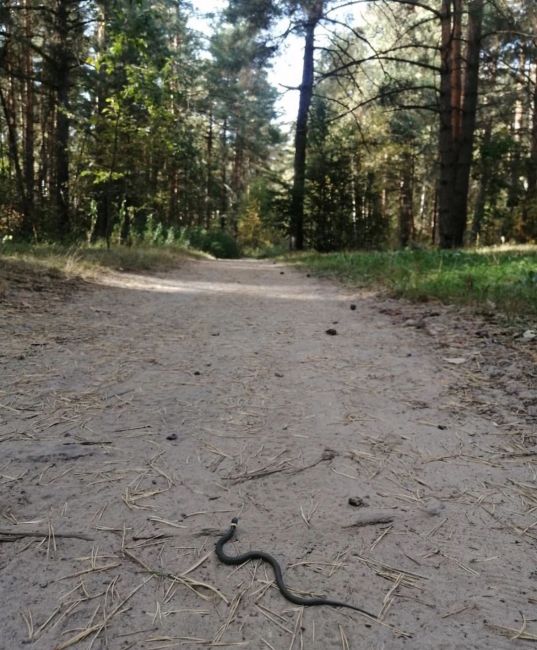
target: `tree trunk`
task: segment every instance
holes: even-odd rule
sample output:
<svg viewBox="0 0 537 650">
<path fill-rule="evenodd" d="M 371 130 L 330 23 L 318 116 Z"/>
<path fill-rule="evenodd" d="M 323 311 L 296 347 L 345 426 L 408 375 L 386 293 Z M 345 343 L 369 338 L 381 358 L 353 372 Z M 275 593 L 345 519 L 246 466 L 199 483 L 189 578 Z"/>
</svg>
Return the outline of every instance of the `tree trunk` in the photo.
<svg viewBox="0 0 537 650">
<path fill-rule="evenodd" d="M 0 88 L 0 101 L 4 115 L 7 131 L 7 140 L 10 169 L 14 174 L 16 190 L 18 195 L 19 203 L 16 210 L 22 214 L 22 222 L 17 223 L 17 227 L 23 236 L 27 236 L 31 233 L 29 217 L 30 210 L 28 205 L 24 172 L 24 159 L 21 165 L 21 154 L 19 148 L 18 113 L 17 97 L 18 93 L 15 83 L 15 79 L 11 73 L 11 36 L 7 37 L 3 50 L 3 66 L 6 71 L 9 82 L 6 93 Z"/>
<path fill-rule="evenodd" d="M 18 138 L 16 124 L 16 119 L 13 106 L 0 87 L 0 98 L 6 122 L 7 131 L 9 156 L 12 167 L 14 171 L 17 190 L 19 195 L 22 207 L 24 211 L 26 200 L 24 178 L 19 155 Z"/>
<path fill-rule="evenodd" d="M 35 186 L 34 151 L 34 90 L 32 52 L 28 46 L 23 49 L 24 55 L 23 67 L 25 78 L 24 135 L 24 169 L 25 195 L 22 230 L 23 236 L 30 237 L 34 227 Z M 28 0 L 24 1 L 25 12 L 25 37 L 30 44 L 32 36 L 32 12 L 29 7 Z"/>
<path fill-rule="evenodd" d="M 205 225 L 206 229 L 210 229 L 212 214 L 212 201 L 213 179 L 213 146 L 214 140 L 213 117 L 212 106 L 209 112 L 209 122 L 207 136 L 207 176 L 206 185 L 205 208 Z"/>
<path fill-rule="evenodd" d="M 492 134 L 492 122 L 490 119 L 486 124 L 482 143 L 480 160 L 479 187 L 475 205 L 472 223 L 471 239 L 474 244 L 478 243 L 485 214 L 486 201 L 490 183 L 491 171 L 491 165 L 487 153 L 490 145 Z"/>
<path fill-rule="evenodd" d="M 525 239 L 532 239 L 537 237 L 537 61 L 534 67 L 533 81 L 534 85 L 532 100 L 532 119 L 531 138 L 530 153 L 527 170 L 527 188 L 525 197 L 523 214 L 522 233 Z"/>
<path fill-rule="evenodd" d="M 69 137 L 70 119 L 69 115 L 70 67 L 70 54 L 67 42 L 69 27 L 69 13 L 68 6 L 69 0 L 59 0 L 56 16 L 56 24 L 58 44 L 56 51 L 55 69 L 56 105 L 55 150 L 55 200 L 57 227 L 59 237 L 64 240 L 68 235 L 70 230 L 69 195 Z"/>
<path fill-rule="evenodd" d="M 95 242 L 100 239 L 107 239 L 107 225 L 110 221 L 109 210 L 109 181 L 101 181 L 94 189 L 94 197 L 96 208 L 96 218 L 91 235 L 91 241 Z M 97 91 L 95 137 L 97 142 L 105 142 L 106 137 L 105 116 L 107 89 L 107 74 L 104 69 L 100 68 L 97 73 Z M 99 14 L 96 35 L 96 47 L 97 53 L 103 53 L 107 46 L 107 29 L 108 20 L 107 3 L 102 1 L 97 3 Z M 105 146 L 97 148 L 96 158 L 97 167 L 102 170 L 106 167 Z"/>
<path fill-rule="evenodd" d="M 464 92 L 462 108 L 462 119 L 460 135 L 458 142 L 456 178 L 453 200 L 453 217 L 456 221 L 459 239 L 458 245 L 462 245 L 467 224 L 469 187 L 472 162 L 478 98 L 479 64 L 481 45 L 484 0 L 474 0 L 470 3 L 467 34 L 466 63 L 464 78 Z"/>
<path fill-rule="evenodd" d="M 401 248 L 408 246 L 413 239 L 414 231 L 413 202 L 413 190 L 414 162 L 411 154 L 406 153 L 402 159 L 403 166 L 400 184 L 399 226 L 399 243 Z"/>
<path fill-rule="evenodd" d="M 220 216 L 220 225 L 221 229 L 225 229 L 227 220 L 228 204 L 227 166 L 228 162 L 227 128 L 227 118 L 224 118 L 221 141 L 222 145 L 221 178 L 222 188 Z"/>
<path fill-rule="evenodd" d="M 230 217 L 230 227 L 235 236 L 237 236 L 238 230 L 238 219 L 240 207 L 240 203 L 244 188 L 244 161 L 245 147 L 244 128 L 240 119 L 238 121 L 239 125 L 235 137 L 235 146 L 231 176 L 231 185 L 233 192 L 233 202 Z"/>
<path fill-rule="evenodd" d="M 484 0 L 470 0 L 465 61 L 460 54 L 460 23 L 461 17 L 459 0 L 442 0 L 441 19 L 442 24 L 439 151 L 440 156 L 439 203 L 439 235 L 441 248 L 455 248 L 463 245 L 468 213 L 468 194 L 475 128 L 477 104 L 479 61 L 483 15 Z M 464 89 L 462 95 L 459 94 L 459 86 Z"/>
<path fill-rule="evenodd" d="M 302 80 L 300 87 L 300 96 L 295 135 L 294 175 L 292 188 L 290 218 L 291 222 L 292 247 L 298 250 L 304 249 L 304 224 L 303 226 L 307 135 L 308 121 L 308 115 L 312 99 L 314 76 L 314 51 L 315 29 L 322 15 L 324 0 L 316 0 L 308 13 L 305 28 L 305 39 Z"/>
</svg>

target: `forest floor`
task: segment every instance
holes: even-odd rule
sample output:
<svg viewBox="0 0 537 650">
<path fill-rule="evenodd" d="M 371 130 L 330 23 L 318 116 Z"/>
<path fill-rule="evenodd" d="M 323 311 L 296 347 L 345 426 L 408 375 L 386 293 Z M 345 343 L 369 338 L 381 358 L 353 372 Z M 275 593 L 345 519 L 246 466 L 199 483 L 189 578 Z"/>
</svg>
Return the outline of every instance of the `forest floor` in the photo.
<svg viewBox="0 0 537 650">
<path fill-rule="evenodd" d="M 38 276 L 8 286 L 0 306 L 0 516 L 0 647 L 7 649 L 141 649 L 219 647 L 258 649 L 499 649 L 525 647 L 524 639 L 537 640 L 537 408 L 535 339 L 515 336 L 495 319 L 436 304 L 415 305 L 370 292 L 354 291 L 270 261 L 186 261 L 174 272 L 143 274 L 107 272 L 90 284 Z M 272 572 L 264 565 L 224 566 L 215 558 L 214 543 L 238 514 L 237 542 L 225 548 L 231 553 L 255 548 L 273 553 L 286 567 L 286 582 L 301 594 L 323 595 L 368 609 L 381 617 L 378 623 L 348 609 L 292 606 L 274 587 Z"/>
</svg>

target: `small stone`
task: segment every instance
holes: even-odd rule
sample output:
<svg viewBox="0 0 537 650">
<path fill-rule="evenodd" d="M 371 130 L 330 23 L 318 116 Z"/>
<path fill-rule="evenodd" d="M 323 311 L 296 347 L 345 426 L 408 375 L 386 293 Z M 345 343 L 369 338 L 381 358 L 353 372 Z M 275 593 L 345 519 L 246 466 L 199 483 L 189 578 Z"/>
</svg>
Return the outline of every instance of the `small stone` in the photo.
<svg viewBox="0 0 537 650">
<path fill-rule="evenodd" d="M 431 499 L 423 508 L 424 512 L 431 516 L 437 516 L 441 514 L 445 509 L 445 504 L 435 499 Z"/>
<path fill-rule="evenodd" d="M 166 439 L 170 441 L 174 441 L 177 440 L 177 434 L 173 433 L 167 436 L 166 435 Z"/>
<path fill-rule="evenodd" d="M 283 374 L 279 372 L 274 372 L 275 376 L 279 378 L 283 378 L 284 376 Z"/>
<path fill-rule="evenodd" d="M 359 497 L 350 497 L 348 500 L 348 504 L 354 507 L 367 507 L 370 505 L 366 502 L 365 502 L 363 498 Z"/>
<path fill-rule="evenodd" d="M 328 328 L 325 333 L 328 335 L 333 336 L 337 335 L 338 334 L 337 330 L 333 328 Z"/>
<path fill-rule="evenodd" d="M 403 323 L 403 327 L 414 327 L 417 329 L 423 329 L 425 326 L 425 322 L 423 319 L 419 320 L 413 319 L 409 319 L 404 322 Z"/>
<path fill-rule="evenodd" d="M 201 372 L 199 371 L 194 371 L 193 375 L 194 374 L 196 376 L 200 376 L 201 374 Z"/>
</svg>

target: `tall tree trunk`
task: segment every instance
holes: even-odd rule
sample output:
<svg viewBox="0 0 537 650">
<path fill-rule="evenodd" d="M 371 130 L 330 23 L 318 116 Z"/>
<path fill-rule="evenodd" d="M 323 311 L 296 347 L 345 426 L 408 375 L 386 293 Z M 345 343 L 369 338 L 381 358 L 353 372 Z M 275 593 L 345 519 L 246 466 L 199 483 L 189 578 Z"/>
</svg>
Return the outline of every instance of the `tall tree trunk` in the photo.
<svg viewBox="0 0 537 650">
<path fill-rule="evenodd" d="M 403 166 L 400 184 L 399 226 L 399 245 L 403 248 L 409 245 L 413 238 L 414 232 L 413 197 L 414 165 L 413 156 L 409 153 L 405 153 L 402 160 Z"/>
<path fill-rule="evenodd" d="M 239 125 L 235 137 L 235 146 L 231 176 L 231 185 L 233 192 L 233 204 L 230 217 L 230 225 L 232 231 L 236 237 L 238 230 L 238 215 L 240 207 L 240 203 L 244 187 L 244 151 L 245 147 L 244 134 L 244 129 L 240 119 L 238 121 Z"/>
<path fill-rule="evenodd" d="M 222 155 L 221 178 L 222 190 L 220 212 L 220 226 L 223 230 L 226 226 L 228 207 L 228 196 L 227 173 L 228 155 L 227 132 L 227 118 L 224 118 L 222 129 L 221 143 L 222 145 Z"/>
<path fill-rule="evenodd" d="M 464 91 L 462 107 L 462 119 L 460 137 L 458 141 L 456 179 L 453 198 L 453 217 L 456 221 L 459 240 L 458 245 L 462 245 L 467 224 L 469 187 L 472 162 L 478 99 L 479 61 L 481 46 L 484 0 L 474 0 L 470 2 L 467 33 L 467 42 L 464 81 Z"/>
<path fill-rule="evenodd" d="M 70 229 L 69 174 L 69 130 L 70 126 L 69 107 L 69 94 L 71 81 L 70 74 L 70 63 L 71 59 L 68 45 L 69 21 L 69 0 L 59 0 L 56 13 L 56 25 L 58 44 L 54 63 L 55 71 L 56 107 L 55 148 L 55 201 L 58 236 L 63 239 L 68 236 Z"/>
<path fill-rule="evenodd" d="M 467 45 L 464 60 L 461 55 L 460 44 L 461 5 L 458 0 L 442 0 L 441 19 L 442 27 L 440 98 L 440 124 L 439 143 L 440 165 L 439 192 L 439 235 L 441 248 L 455 248 L 463 245 L 468 213 L 468 194 L 476 118 L 478 85 L 478 79 L 484 0 L 470 0 L 468 10 Z M 459 85 L 464 91 L 459 95 Z"/>
<path fill-rule="evenodd" d="M 3 110 L 7 128 L 8 147 L 10 162 L 15 175 L 15 180 L 18 194 L 23 210 L 26 202 L 24 177 L 19 155 L 18 136 L 16 125 L 16 117 L 13 104 L 0 87 L 0 101 Z"/>
<path fill-rule="evenodd" d="M 107 225 L 110 219 L 108 212 L 110 208 L 108 198 L 109 194 L 108 181 L 101 181 L 94 189 L 94 197 L 96 208 L 96 217 L 91 236 L 91 241 L 95 242 L 99 239 L 105 239 L 107 235 Z M 97 142 L 105 142 L 106 121 L 105 114 L 107 94 L 107 73 L 102 65 L 97 72 L 96 124 L 95 129 L 95 138 Z M 96 35 L 96 49 L 98 54 L 105 52 L 107 45 L 107 27 L 108 21 L 107 2 L 101 0 L 97 4 L 99 14 Z M 106 160 L 105 147 L 97 147 L 96 158 L 97 167 L 103 171 L 107 164 Z"/>
<path fill-rule="evenodd" d="M 471 237 L 472 243 L 476 244 L 479 240 L 485 213 L 486 201 L 490 184 L 491 171 L 491 164 L 487 152 L 490 145 L 492 134 L 492 121 L 488 120 L 485 127 L 481 149 L 479 176 L 479 187 L 475 204 L 472 225 Z"/>
<path fill-rule="evenodd" d="M 206 185 L 205 208 L 205 227 L 209 229 L 211 222 L 213 205 L 212 205 L 213 173 L 213 148 L 214 140 L 213 117 L 212 106 L 209 111 L 209 122 L 207 136 L 207 176 Z"/>
<path fill-rule="evenodd" d="M 24 98 L 25 102 L 24 111 L 24 167 L 25 197 L 22 230 L 22 234 L 26 237 L 31 236 L 34 226 L 35 187 L 34 150 L 34 88 L 32 54 L 31 48 L 27 45 L 23 51 L 23 66 L 25 78 L 24 82 L 25 88 Z M 32 33 L 32 12 L 29 6 L 28 0 L 24 0 L 25 20 L 24 26 L 27 43 L 31 43 Z"/>
<path fill-rule="evenodd" d="M 537 61 L 534 66 L 534 72 L 532 80 L 534 84 L 532 99 L 532 119 L 531 138 L 530 153 L 527 170 L 527 189 L 524 204 L 522 230 L 523 236 L 527 239 L 532 239 L 537 237 Z"/>
<path fill-rule="evenodd" d="M 308 12 L 305 28 L 305 38 L 302 82 L 300 86 L 300 96 L 295 135 L 294 174 L 291 199 L 291 234 L 294 241 L 294 248 L 301 251 L 304 247 L 304 201 L 308 115 L 312 99 L 314 76 L 314 51 L 315 29 L 322 16 L 324 0 L 316 0 Z"/>
<path fill-rule="evenodd" d="M 21 154 L 19 144 L 19 130 L 18 126 L 19 120 L 19 109 L 17 101 L 18 94 L 15 79 L 12 73 L 12 38 L 10 33 L 3 46 L 2 57 L 2 64 L 6 71 L 6 77 L 9 81 L 6 91 L 0 86 L 0 102 L 4 115 L 7 131 L 7 140 L 10 169 L 14 174 L 16 191 L 18 195 L 17 213 L 22 214 L 22 222 L 17 223 L 17 227 L 23 236 L 27 236 L 31 233 L 30 210 L 26 193 L 26 186 L 24 172 L 24 158 L 21 163 Z"/>
</svg>

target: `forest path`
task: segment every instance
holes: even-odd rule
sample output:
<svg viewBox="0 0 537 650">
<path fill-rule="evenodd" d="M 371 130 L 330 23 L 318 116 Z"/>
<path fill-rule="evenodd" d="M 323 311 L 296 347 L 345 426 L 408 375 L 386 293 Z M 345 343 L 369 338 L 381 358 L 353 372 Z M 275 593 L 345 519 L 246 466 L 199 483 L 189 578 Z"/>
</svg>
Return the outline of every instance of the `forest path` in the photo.
<svg viewBox="0 0 537 650">
<path fill-rule="evenodd" d="M 271 261 L 190 261 L 173 273 L 157 275 L 109 274 L 100 287 L 77 293 L 67 302 L 11 312 L 4 321 L 0 423 L 1 474 L 0 573 L 0 647 L 123 649 L 238 647 L 273 650 L 511 648 L 522 642 L 508 638 L 525 626 L 520 614 L 534 619 L 537 556 L 533 531 L 537 490 L 534 456 L 523 445 L 524 419 L 493 421 L 482 402 L 479 413 L 468 394 L 479 379 L 467 369 L 460 333 L 444 331 L 442 345 L 421 329 L 393 323 L 400 303 L 346 290 Z M 251 563 L 237 569 L 220 564 L 214 556 L 214 542 L 238 513 L 240 520 L 234 553 L 256 548 L 273 553 L 286 567 L 286 582 L 301 593 L 323 595 L 384 614 L 381 625 L 348 610 L 293 607 L 271 585 L 271 571 Z M 8 544 L 5 530 L 48 531 L 44 538 L 25 537 Z M 73 531 L 91 537 L 91 541 L 60 536 Z"/>
</svg>

